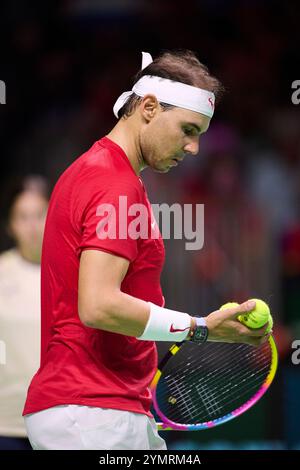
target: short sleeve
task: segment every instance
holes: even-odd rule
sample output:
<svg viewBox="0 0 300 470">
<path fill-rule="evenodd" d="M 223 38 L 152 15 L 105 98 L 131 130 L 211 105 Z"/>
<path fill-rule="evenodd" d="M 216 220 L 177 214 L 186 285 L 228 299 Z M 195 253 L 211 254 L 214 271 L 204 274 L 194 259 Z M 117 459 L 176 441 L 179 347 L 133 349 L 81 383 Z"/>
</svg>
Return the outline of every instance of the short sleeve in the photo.
<svg viewBox="0 0 300 470">
<path fill-rule="evenodd" d="M 90 186 L 88 191 L 84 191 L 84 205 L 81 204 L 80 223 L 81 241 L 79 246 L 77 255 L 79 256 L 83 250 L 90 249 L 105 251 L 126 258 L 131 262 L 136 258 L 138 251 L 137 238 L 130 235 L 129 229 L 134 221 L 134 215 L 130 215 L 132 207 L 138 207 L 142 202 L 142 188 L 138 188 L 139 181 L 135 182 L 128 178 L 117 181 L 115 177 L 100 184 Z"/>
</svg>

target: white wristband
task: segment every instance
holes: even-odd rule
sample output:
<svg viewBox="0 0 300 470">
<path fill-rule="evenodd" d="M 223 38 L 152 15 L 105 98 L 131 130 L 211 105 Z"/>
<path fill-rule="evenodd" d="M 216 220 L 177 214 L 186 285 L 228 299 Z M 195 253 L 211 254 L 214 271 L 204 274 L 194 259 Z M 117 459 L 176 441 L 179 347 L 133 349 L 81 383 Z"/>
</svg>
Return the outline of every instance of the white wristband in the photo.
<svg viewBox="0 0 300 470">
<path fill-rule="evenodd" d="M 143 334 L 136 339 L 151 341 L 170 341 L 179 342 L 185 340 L 190 330 L 191 316 L 186 313 L 175 311 L 158 306 L 150 302 L 148 302 L 150 306 L 150 315 Z"/>
</svg>

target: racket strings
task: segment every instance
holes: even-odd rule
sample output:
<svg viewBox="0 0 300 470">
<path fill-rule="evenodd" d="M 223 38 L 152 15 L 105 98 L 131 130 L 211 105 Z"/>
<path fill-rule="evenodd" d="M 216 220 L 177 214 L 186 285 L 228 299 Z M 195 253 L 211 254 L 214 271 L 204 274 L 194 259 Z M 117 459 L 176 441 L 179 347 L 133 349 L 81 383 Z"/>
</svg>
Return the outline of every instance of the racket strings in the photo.
<svg viewBox="0 0 300 470">
<path fill-rule="evenodd" d="M 213 395 L 202 389 L 200 399 L 203 403 L 204 407 L 203 413 L 199 412 L 199 402 L 196 406 L 189 395 L 189 402 L 190 408 L 188 413 L 191 420 L 197 420 L 197 422 L 203 422 L 207 419 L 207 415 L 209 414 L 210 420 L 215 419 L 219 416 L 224 416 L 226 413 L 223 407 L 223 403 Z M 227 399 L 223 402 L 228 406 L 232 403 L 237 401 L 245 396 L 245 394 L 240 394 L 229 400 Z M 247 388 L 247 394 L 252 392 L 253 390 L 257 390 L 258 386 L 261 382 L 261 379 L 256 383 L 252 384 L 252 386 Z M 176 421 L 176 417 L 178 418 L 183 415 L 182 410 L 178 414 L 174 413 L 172 420 Z M 186 402 L 185 397 L 183 402 Z"/>
<path fill-rule="evenodd" d="M 190 419 L 193 419 L 193 415 L 194 416 L 192 412 L 194 407 L 194 405 L 189 394 L 187 397 L 183 395 L 179 386 L 177 385 L 175 380 L 173 378 L 172 380 L 172 384 L 177 396 L 179 396 L 182 404 L 182 408 L 184 413 L 185 413 L 185 416 L 190 416 Z"/>
<path fill-rule="evenodd" d="M 205 378 L 201 382 L 201 387 L 208 383 L 209 383 L 210 387 L 214 389 L 214 385 L 218 384 L 219 378 L 215 375 L 221 373 L 219 372 L 224 372 L 224 368 L 215 371 L 215 372 L 207 374 Z M 191 372 L 188 374 L 184 373 L 180 375 L 181 374 L 174 374 L 178 380 L 181 380 L 187 378 L 192 375 L 197 374 L 197 370 Z M 236 365 L 236 366 L 229 369 L 226 371 L 231 373 L 237 382 L 238 376 L 236 375 L 236 371 L 241 371 L 239 364 Z M 263 369 L 256 369 L 255 373 L 250 371 L 249 372 L 249 376 L 244 376 L 241 382 L 246 381 L 247 378 L 252 375 L 253 376 L 261 371 L 265 372 L 266 367 L 268 371 L 268 365 L 264 365 Z M 265 363 L 264 357 L 263 359 L 256 362 L 256 366 L 258 366 Z M 227 381 L 232 377 L 229 375 L 227 375 Z M 169 376 L 165 376 L 165 380 L 168 380 Z M 211 376 L 215 376 L 213 380 L 210 379 Z M 237 387 L 239 382 L 233 385 Z M 217 389 L 220 391 L 220 388 Z"/>
<path fill-rule="evenodd" d="M 220 417 L 239 407 L 252 397 L 264 382 L 270 370 L 271 352 L 268 343 L 259 348 L 255 348 L 245 345 L 208 343 L 201 346 L 185 344 L 189 347 L 183 347 L 167 364 L 158 385 L 156 393 L 161 412 L 174 422 L 195 423 L 203 422 Z"/>
<path fill-rule="evenodd" d="M 213 390 L 215 385 L 218 385 L 218 393 L 221 397 L 221 390 L 219 384 L 219 377 L 221 373 L 224 373 L 225 366 L 220 367 L 222 368 L 217 369 L 212 372 L 207 374 L 204 379 L 202 379 L 200 386 L 204 388 L 208 382 L 211 390 Z M 175 379 L 181 381 L 186 378 L 187 380 L 189 375 L 193 376 L 197 374 L 197 368 L 194 372 L 192 369 L 188 375 L 185 371 L 184 370 L 182 374 L 178 373 L 171 372 L 171 375 L 165 376 L 165 380 L 168 381 L 168 377 L 172 377 L 173 373 Z M 232 386 L 237 388 L 240 383 L 239 378 L 236 374 L 237 370 L 240 370 L 240 364 L 236 364 L 235 367 L 232 367 L 226 371 L 231 373 L 235 379 L 236 383 Z M 268 370 L 268 365 L 259 370 L 258 366 L 265 362 L 264 356 L 255 362 L 257 367 L 256 371 L 252 375 L 258 374 L 260 372 L 265 372 L 265 369 Z M 244 376 L 241 382 L 245 381 L 251 376 L 251 370 L 248 375 Z M 227 374 L 227 381 L 231 379 L 231 376 Z M 211 380 L 211 376 L 215 376 L 215 380 Z M 191 390 L 187 390 L 186 394 L 187 393 Z M 197 376 L 195 381 L 197 383 Z M 202 369 L 199 366 L 198 369 Z M 197 387 L 200 385 L 196 385 Z"/>
<path fill-rule="evenodd" d="M 249 346 L 241 344 L 236 347 L 235 346 L 222 343 L 218 345 L 217 352 L 215 347 L 205 348 L 213 350 L 211 354 L 207 354 L 207 352 L 201 349 L 202 355 L 197 350 L 197 354 L 195 358 L 195 349 L 188 348 L 191 352 L 188 356 L 184 349 L 181 349 L 181 356 L 177 358 L 177 362 L 173 366 L 174 369 L 183 368 L 190 365 L 190 362 L 197 361 L 201 361 L 206 368 L 212 360 L 215 361 L 215 357 L 220 355 L 220 353 L 226 353 L 227 362 L 223 364 L 223 367 L 227 368 L 228 366 L 229 359 L 232 360 L 232 357 L 236 357 L 241 354 L 241 352 L 249 350 L 247 354 L 243 353 L 243 361 L 253 357 L 253 351 Z M 172 369 L 172 363 L 167 363 L 171 371 Z M 261 350 L 261 354 L 265 354 L 264 350 Z M 269 356 L 271 352 L 267 351 L 267 355 Z M 204 346 L 194 346 L 201 348 Z"/>
<path fill-rule="evenodd" d="M 178 357 L 176 361 L 168 362 L 169 374 L 174 374 L 178 373 L 180 377 L 180 370 L 185 371 L 189 367 L 195 362 L 198 366 L 198 368 L 202 367 L 206 369 L 211 370 L 211 366 L 210 364 L 213 360 L 214 364 L 215 362 L 216 351 L 211 354 L 199 356 L 199 354 L 195 359 L 195 350 L 192 355 L 186 356 L 182 354 L 183 359 L 180 362 Z M 226 357 L 226 361 L 224 364 L 220 364 L 220 369 L 214 369 L 210 372 L 208 372 L 207 377 L 214 374 L 219 373 L 223 368 L 228 369 L 228 365 L 234 356 L 235 357 L 238 352 L 240 355 L 240 349 L 244 348 L 236 348 L 236 350 L 232 350 L 231 355 L 226 348 L 224 348 L 227 353 Z M 243 361 L 247 360 L 253 357 L 253 354 L 250 350 L 249 353 L 243 355 Z M 239 362 L 236 366 L 240 367 Z M 191 369 L 191 375 L 193 372 Z M 203 361 L 203 356 L 205 357 Z"/>
<path fill-rule="evenodd" d="M 179 362 L 175 361 L 169 363 L 169 375 L 175 375 L 179 378 L 185 376 L 187 372 L 190 368 L 190 375 L 192 375 L 198 370 L 200 371 L 202 368 L 207 370 L 206 376 L 206 380 L 210 380 L 210 377 L 225 371 L 234 371 L 238 368 L 240 368 L 241 361 L 237 360 L 229 369 L 228 363 L 233 363 L 232 358 L 237 357 L 237 350 L 226 354 L 226 359 L 218 368 L 218 364 L 213 370 L 210 363 L 216 364 L 216 356 L 219 357 L 219 354 L 201 355 L 199 358 L 199 355 L 189 355 L 186 359 Z M 255 365 L 262 361 L 269 361 L 270 352 L 266 355 L 262 350 L 262 354 L 255 356 Z M 253 362 L 253 352 L 248 350 L 248 354 L 243 354 L 243 362 L 251 360 Z M 192 369 L 194 362 L 196 364 L 196 368 Z"/>
<path fill-rule="evenodd" d="M 224 392 L 220 393 L 221 389 L 215 389 L 218 393 L 214 393 L 211 388 L 206 387 L 206 384 L 198 384 L 194 387 L 199 396 L 199 398 L 202 402 L 207 412 L 213 412 L 214 415 L 216 415 L 223 410 L 223 405 L 229 406 L 230 404 L 239 399 L 252 392 L 262 381 L 262 377 L 258 376 L 260 377 L 255 377 L 255 381 L 250 388 L 248 382 L 243 384 L 243 386 L 234 383 L 234 387 L 239 387 L 238 390 L 239 394 L 234 396 L 231 400 L 228 400 L 227 394 L 228 390 L 233 392 L 233 388 L 223 387 Z M 189 397 L 189 405 L 193 410 L 197 410 L 197 419 L 200 419 L 201 415 L 199 412 L 199 407 L 195 405 L 192 401 L 191 396 L 191 390 L 187 390 L 185 393 L 181 391 L 180 396 L 181 403 L 177 405 L 182 405 Z M 177 384 L 175 391 L 176 397 L 180 388 Z M 176 383 L 173 378 L 172 383 Z M 169 381 L 167 385 L 170 385 Z M 241 393 L 242 390 L 245 393 Z M 245 383 L 246 379 L 243 380 Z M 265 377 L 265 374 L 262 376 Z M 221 399 L 224 397 L 224 400 Z"/>
</svg>

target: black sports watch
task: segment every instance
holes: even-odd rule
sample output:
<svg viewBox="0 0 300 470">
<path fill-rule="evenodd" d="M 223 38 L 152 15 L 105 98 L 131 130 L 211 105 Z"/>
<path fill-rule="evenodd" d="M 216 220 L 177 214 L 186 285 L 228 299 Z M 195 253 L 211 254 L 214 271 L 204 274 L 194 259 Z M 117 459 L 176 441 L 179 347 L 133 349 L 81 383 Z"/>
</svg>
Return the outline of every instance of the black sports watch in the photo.
<svg viewBox="0 0 300 470">
<path fill-rule="evenodd" d="M 196 325 L 193 330 L 190 334 L 190 341 L 197 343 L 203 343 L 207 341 L 208 337 L 208 330 L 205 318 L 203 317 L 194 317 L 196 324 Z"/>
</svg>

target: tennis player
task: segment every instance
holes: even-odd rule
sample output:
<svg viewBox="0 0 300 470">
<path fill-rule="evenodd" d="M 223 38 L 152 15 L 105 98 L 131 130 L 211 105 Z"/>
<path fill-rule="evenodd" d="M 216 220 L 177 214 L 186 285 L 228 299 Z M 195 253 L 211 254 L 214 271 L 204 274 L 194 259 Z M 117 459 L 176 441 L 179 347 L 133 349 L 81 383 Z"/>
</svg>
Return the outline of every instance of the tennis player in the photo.
<svg viewBox="0 0 300 470">
<path fill-rule="evenodd" d="M 150 412 L 151 398 L 149 387 L 157 367 L 157 354 L 155 341 L 210 340 L 259 344 L 265 340 L 265 327 L 254 332 L 237 321 L 238 314 L 252 309 L 254 304 L 246 303 L 236 308 L 214 312 L 203 319 L 165 308 L 160 283 L 160 276 L 164 261 L 164 245 L 155 222 L 140 173 L 146 166 L 165 174 L 186 156 L 198 154 L 200 135 L 207 131 L 214 111 L 215 98 L 222 86 L 198 60 L 192 52 L 185 51 L 180 53 L 164 53 L 153 61 L 149 53 L 143 53 L 142 69 L 135 78 L 133 89 L 122 94 L 114 105 L 114 113 L 120 119 L 110 133 L 98 141 L 63 173 L 53 191 L 47 216 L 42 257 L 42 331 L 41 364 L 29 387 L 24 413 L 29 439 L 34 449 L 124 449 L 166 450 L 165 441 L 158 435 L 155 422 Z"/>
</svg>

